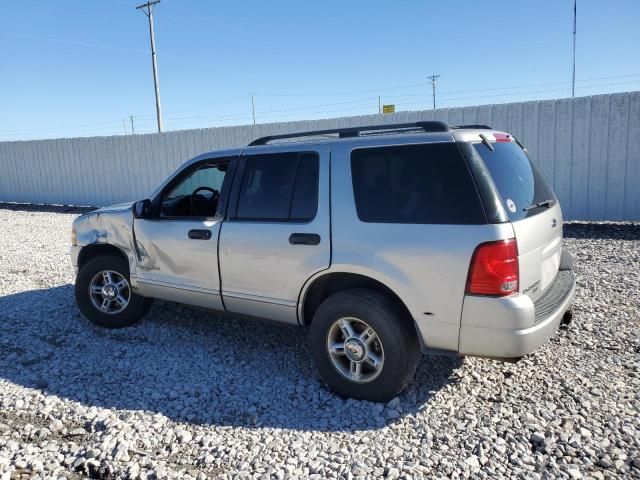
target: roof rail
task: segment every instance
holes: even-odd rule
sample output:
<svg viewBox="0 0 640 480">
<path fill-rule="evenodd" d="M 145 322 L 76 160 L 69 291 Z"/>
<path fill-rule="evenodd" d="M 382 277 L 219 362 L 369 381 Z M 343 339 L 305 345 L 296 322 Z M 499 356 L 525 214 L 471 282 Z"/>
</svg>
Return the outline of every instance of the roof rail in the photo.
<svg viewBox="0 0 640 480">
<path fill-rule="evenodd" d="M 492 129 L 492 127 L 482 124 L 465 124 L 463 125 L 459 125 L 452 127 L 455 129 Z"/>
<path fill-rule="evenodd" d="M 334 134 L 338 134 L 340 138 L 359 137 L 361 132 L 386 130 L 390 132 L 403 129 L 421 129 L 426 132 L 450 132 L 449 125 L 439 121 L 424 121 L 422 122 L 408 123 L 379 125 L 356 127 L 350 127 L 322 130 L 292 133 L 272 135 L 259 138 L 249 143 L 249 146 L 265 145 L 273 140 Z"/>
</svg>

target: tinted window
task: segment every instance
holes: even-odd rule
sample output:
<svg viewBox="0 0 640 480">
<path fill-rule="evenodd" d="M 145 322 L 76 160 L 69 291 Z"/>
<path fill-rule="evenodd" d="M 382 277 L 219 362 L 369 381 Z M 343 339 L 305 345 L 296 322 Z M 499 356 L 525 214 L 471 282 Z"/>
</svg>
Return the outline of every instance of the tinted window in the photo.
<svg viewBox="0 0 640 480">
<path fill-rule="evenodd" d="M 288 153 L 250 156 L 246 158 L 246 167 L 241 186 L 236 217 L 240 219 L 256 219 L 292 221 L 302 221 L 309 220 L 315 216 L 317 208 L 318 194 L 318 157 L 314 153 Z"/>
<path fill-rule="evenodd" d="M 507 143 L 493 143 L 494 150 L 492 152 L 485 144 L 475 144 L 474 146 L 483 159 L 503 200 L 505 209 L 509 217 L 513 221 L 542 212 L 546 208 L 536 208 L 525 211 L 526 207 L 545 200 L 555 200 L 556 198 L 548 182 L 540 170 L 527 156 L 523 149 L 516 143 L 509 142 Z"/>
<path fill-rule="evenodd" d="M 318 160 L 317 155 L 306 153 L 301 155 L 298 170 L 297 177 L 293 194 L 291 213 L 290 220 L 307 220 L 312 219 L 316 215 L 318 200 Z"/>
<path fill-rule="evenodd" d="M 352 177 L 357 211 L 360 220 L 366 222 L 389 223 L 451 224 L 475 224 L 486 223 L 486 219 L 474 184 L 466 164 L 455 143 L 436 143 L 432 144 L 363 149 L 354 150 L 351 156 Z"/>
</svg>

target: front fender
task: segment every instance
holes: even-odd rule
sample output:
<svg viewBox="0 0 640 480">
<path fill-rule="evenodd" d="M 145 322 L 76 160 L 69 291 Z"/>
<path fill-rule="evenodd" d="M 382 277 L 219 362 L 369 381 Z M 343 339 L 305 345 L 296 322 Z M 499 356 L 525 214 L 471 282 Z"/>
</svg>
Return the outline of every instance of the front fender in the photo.
<svg viewBox="0 0 640 480">
<path fill-rule="evenodd" d="M 129 261 L 130 271 L 134 275 L 136 264 L 135 248 L 132 229 L 133 219 L 131 208 L 122 206 L 124 208 L 103 211 L 99 210 L 78 217 L 74 222 L 76 245 L 72 246 L 71 261 L 77 269 L 79 258 L 83 249 L 92 245 L 110 245 L 120 250 Z"/>
</svg>

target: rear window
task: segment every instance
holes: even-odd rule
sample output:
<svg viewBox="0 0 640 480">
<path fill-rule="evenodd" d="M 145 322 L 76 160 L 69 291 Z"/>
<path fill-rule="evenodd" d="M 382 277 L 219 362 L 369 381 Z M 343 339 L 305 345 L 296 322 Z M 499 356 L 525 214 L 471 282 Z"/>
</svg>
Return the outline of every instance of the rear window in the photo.
<svg viewBox="0 0 640 480">
<path fill-rule="evenodd" d="M 535 163 L 531 161 L 522 148 L 516 143 L 509 142 L 507 143 L 491 143 L 495 150 L 491 151 L 486 145 L 480 143 L 474 145 L 487 167 L 502 198 L 505 209 L 511 221 L 522 219 L 543 212 L 546 208 L 539 208 L 525 209 L 533 204 L 547 200 L 557 200 L 547 180 Z"/>
<path fill-rule="evenodd" d="M 357 149 L 351 153 L 351 165 L 355 202 L 359 219 L 364 222 L 379 223 L 431 224 L 478 224 L 487 223 L 478 194 L 467 166 L 455 143 L 435 143 L 431 144 Z"/>
</svg>

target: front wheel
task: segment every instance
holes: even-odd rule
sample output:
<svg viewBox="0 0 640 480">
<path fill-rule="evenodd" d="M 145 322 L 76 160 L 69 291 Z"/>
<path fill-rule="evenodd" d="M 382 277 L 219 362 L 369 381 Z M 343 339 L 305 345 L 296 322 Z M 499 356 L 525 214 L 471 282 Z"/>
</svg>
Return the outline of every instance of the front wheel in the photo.
<svg viewBox="0 0 640 480">
<path fill-rule="evenodd" d="M 401 309 L 388 298 L 374 291 L 354 289 L 332 295 L 322 303 L 313 317 L 310 334 L 311 348 L 319 373 L 331 389 L 342 396 L 373 401 L 388 401 L 402 391 L 414 376 L 419 357 L 419 351 L 415 331 Z"/>
<path fill-rule="evenodd" d="M 123 258 L 112 255 L 105 255 L 90 259 L 80 269 L 77 276 L 75 286 L 75 295 L 77 304 L 82 314 L 94 324 L 108 328 L 119 328 L 131 325 L 139 320 L 147 311 L 151 300 L 134 294 L 130 285 L 128 264 Z"/>
</svg>

